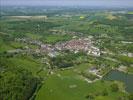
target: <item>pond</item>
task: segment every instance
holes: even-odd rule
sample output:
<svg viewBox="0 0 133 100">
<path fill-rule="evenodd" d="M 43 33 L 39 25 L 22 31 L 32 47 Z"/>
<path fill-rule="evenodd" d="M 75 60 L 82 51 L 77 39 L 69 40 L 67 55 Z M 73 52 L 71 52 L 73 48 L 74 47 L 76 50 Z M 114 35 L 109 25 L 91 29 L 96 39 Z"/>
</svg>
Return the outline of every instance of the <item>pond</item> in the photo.
<svg viewBox="0 0 133 100">
<path fill-rule="evenodd" d="M 111 80 L 122 81 L 125 85 L 126 87 L 126 91 L 130 93 L 133 93 L 133 74 L 129 74 L 115 70 L 110 71 L 107 75 L 106 75 L 102 78 L 105 80 Z"/>
</svg>

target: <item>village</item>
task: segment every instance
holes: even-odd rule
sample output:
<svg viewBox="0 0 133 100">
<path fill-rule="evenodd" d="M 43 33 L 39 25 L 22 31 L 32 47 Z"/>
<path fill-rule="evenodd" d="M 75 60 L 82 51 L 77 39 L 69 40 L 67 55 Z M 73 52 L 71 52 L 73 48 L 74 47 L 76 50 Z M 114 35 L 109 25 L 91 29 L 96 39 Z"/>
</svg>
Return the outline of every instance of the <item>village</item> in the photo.
<svg viewBox="0 0 133 100">
<path fill-rule="evenodd" d="M 63 50 L 68 50 L 74 53 L 77 53 L 81 51 L 86 53 L 87 55 L 100 56 L 100 49 L 94 46 L 93 47 L 93 42 L 95 42 L 90 39 L 91 38 L 84 38 L 84 37 L 77 39 L 73 39 L 69 41 L 63 42 L 59 42 L 54 45 L 50 44 L 46 44 L 42 42 L 37 40 L 33 40 L 28 38 L 16 38 L 15 41 L 18 42 L 27 44 L 27 46 L 25 46 L 25 47 L 12 50 L 8 50 L 7 53 L 13 53 L 11 54 L 20 53 L 33 53 L 40 54 L 44 55 L 42 54 L 47 54 L 51 57 L 57 57 L 55 56 L 59 54 L 59 52 L 65 51 Z M 28 44 L 37 46 L 37 48 L 33 49 L 32 50 L 29 46 L 28 48 Z"/>
<path fill-rule="evenodd" d="M 82 37 L 78 38 L 74 38 L 68 41 L 63 42 L 61 41 L 54 44 L 55 45 L 44 43 L 38 40 L 34 40 L 29 38 L 15 38 L 15 40 L 13 41 L 17 42 L 22 43 L 27 45 L 25 46 L 24 47 L 11 50 L 9 50 L 8 49 L 7 54 L 17 55 L 16 54 L 30 55 L 34 55 L 34 54 L 38 56 L 42 55 L 46 55 L 51 58 L 55 58 L 57 56 L 62 55 L 62 52 L 64 52 L 68 50 L 70 52 L 74 54 L 76 54 L 80 52 L 84 52 L 85 54 L 89 56 L 89 55 L 92 56 L 99 57 L 101 53 L 100 49 L 96 47 L 93 45 L 94 41 L 92 41 L 92 36 L 91 38 L 89 37 Z M 94 80 L 90 80 L 88 77 L 88 79 L 84 77 L 87 82 L 91 83 L 96 81 L 102 78 L 102 77 L 99 72 L 100 69 L 98 68 L 93 67 L 87 71 L 95 77 Z M 47 65 L 45 66 L 48 66 L 48 69 L 50 69 L 47 75 L 53 74 L 53 70 L 51 70 L 51 68 L 50 62 L 48 61 L 47 57 L 42 57 L 40 62 Z M 37 47 L 35 48 L 30 48 L 29 45 L 33 45 Z M 70 69 L 73 67 L 69 67 L 67 68 L 63 68 L 60 70 Z"/>
</svg>

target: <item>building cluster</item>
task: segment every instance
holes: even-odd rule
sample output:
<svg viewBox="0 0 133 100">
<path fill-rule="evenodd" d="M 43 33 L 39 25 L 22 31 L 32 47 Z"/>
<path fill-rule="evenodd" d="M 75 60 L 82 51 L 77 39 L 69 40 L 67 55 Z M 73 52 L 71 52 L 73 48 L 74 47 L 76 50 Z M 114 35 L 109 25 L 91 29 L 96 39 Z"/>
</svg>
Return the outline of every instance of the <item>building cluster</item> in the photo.
<svg viewBox="0 0 133 100">
<path fill-rule="evenodd" d="M 91 54 L 95 56 L 100 56 L 100 50 L 98 48 L 94 47 L 92 41 L 88 38 L 81 38 L 79 39 L 73 39 L 64 43 L 57 43 L 55 46 L 56 49 L 59 50 L 68 50 L 72 51 L 76 53 L 80 51 L 86 52 L 87 54 Z"/>
<path fill-rule="evenodd" d="M 75 53 L 82 51 L 87 53 L 87 54 L 96 56 L 100 56 L 100 50 L 96 47 L 93 46 L 93 41 L 89 38 L 85 38 L 73 39 L 69 41 L 63 42 L 59 42 L 54 45 L 49 44 L 45 44 L 39 41 L 35 40 L 28 39 L 24 38 L 18 38 L 14 40 L 17 41 L 25 43 L 34 45 L 38 46 L 38 48 L 34 50 L 32 50 L 32 52 L 39 53 L 43 54 L 43 53 L 47 54 L 52 57 L 54 57 L 60 53 L 57 52 L 61 51 L 68 50 Z M 20 52 L 24 51 L 28 51 L 30 50 L 31 52 L 30 48 L 27 47 L 26 49 L 22 50 L 19 49 L 19 51 L 19 52 L 22 51 Z M 12 52 L 17 51 L 18 51 L 18 50 L 13 50 Z M 8 51 L 10 52 L 12 51 Z"/>
</svg>

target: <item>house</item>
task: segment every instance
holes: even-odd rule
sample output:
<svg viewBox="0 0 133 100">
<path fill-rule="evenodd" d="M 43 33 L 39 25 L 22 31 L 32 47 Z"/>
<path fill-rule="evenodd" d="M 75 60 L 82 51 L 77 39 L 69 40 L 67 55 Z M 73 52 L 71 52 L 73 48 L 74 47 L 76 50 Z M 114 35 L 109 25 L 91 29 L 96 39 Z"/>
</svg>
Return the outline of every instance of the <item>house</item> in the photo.
<svg viewBox="0 0 133 100">
<path fill-rule="evenodd" d="M 90 74 L 91 73 L 96 73 L 94 74 L 98 73 L 99 69 L 95 68 L 97 67 L 93 67 L 89 69 Z"/>
<path fill-rule="evenodd" d="M 40 47 L 41 52 L 47 52 L 51 51 L 51 45 L 47 44 L 42 44 Z"/>
<path fill-rule="evenodd" d="M 57 56 L 58 54 L 59 56 L 59 53 L 55 51 L 51 51 L 53 52 L 49 52 L 48 55 L 48 56 L 52 57 L 52 58 Z"/>
</svg>

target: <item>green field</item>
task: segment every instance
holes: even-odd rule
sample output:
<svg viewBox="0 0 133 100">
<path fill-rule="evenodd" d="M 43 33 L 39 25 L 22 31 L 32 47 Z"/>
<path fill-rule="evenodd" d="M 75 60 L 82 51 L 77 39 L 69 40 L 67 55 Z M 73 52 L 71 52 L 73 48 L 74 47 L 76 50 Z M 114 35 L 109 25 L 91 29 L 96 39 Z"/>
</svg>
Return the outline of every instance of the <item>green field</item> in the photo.
<svg viewBox="0 0 133 100">
<path fill-rule="evenodd" d="M 64 72 L 59 76 L 61 77 L 57 76 L 59 74 L 54 74 L 50 76 L 45 80 L 44 84 L 41 88 L 37 94 L 36 100 L 45 100 L 43 99 L 50 100 L 69 100 L 87 100 L 87 96 L 90 94 L 96 95 L 100 95 L 95 97 L 97 98 L 94 100 L 117 100 L 117 98 L 118 98 L 125 95 L 124 93 L 120 92 L 111 92 L 110 87 L 111 82 L 104 82 L 98 81 L 92 84 L 89 84 L 85 81 L 81 77 L 77 75 L 72 72 Z M 109 94 L 105 96 L 101 96 L 105 90 L 106 89 Z"/>
<path fill-rule="evenodd" d="M 102 77 L 107 74 L 111 70 L 118 70 L 120 67 L 122 71 L 128 73 L 133 74 L 133 45 L 132 47 L 133 39 L 133 15 L 131 9 L 120 13 L 124 10 L 102 10 L 72 9 L 59 8 L 55 9 L 44 8 L 48 10 L 41 12 L 43 7 L 37 8 L 32 7 L 26 8 L 12 8 L 8 7 L 3 9 L 2 8 L 2 13 L 0 21 L 0 95 L 0 100 L 133 100 L 133 94 L 126 91 L 125 88 L 125 84 L 119 81 L 112 81 L 102 80 L 101 76 Z M 81 39 L 84 38 L 88 38 L 92 41 L 92 46 L 99 48 L 101 55 L 97 56 L 91 55 L 84 51 L 80 51 L 80 49 L 78 53 L 73 52 L 73 50 L 56 50 L 55 45 L 56 44 L 64 43 L 73 39 Z M 45 47 L 41 49 L 41 45 L 50 45 L 52 49 L 46 48 L 50 51 L 45 51 Z M 57 53 L 54 57 L 49 56 L 50 53 Z M 97 71 L 92 72 L 93 68 Z"/>
</svg>

